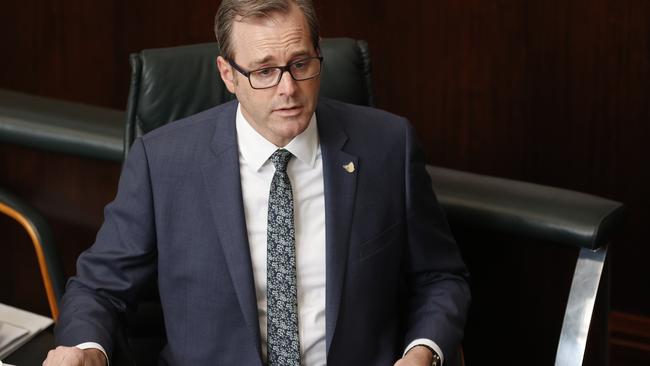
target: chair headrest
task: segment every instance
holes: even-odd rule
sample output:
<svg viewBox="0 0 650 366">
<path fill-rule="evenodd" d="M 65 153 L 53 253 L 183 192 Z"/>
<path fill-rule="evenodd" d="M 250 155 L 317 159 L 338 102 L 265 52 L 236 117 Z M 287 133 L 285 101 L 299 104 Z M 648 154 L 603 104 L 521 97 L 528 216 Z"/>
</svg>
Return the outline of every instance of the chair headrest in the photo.
<svg viewBox="0 0 650 366">
<path fill-rule="evenodd" d="M 132 77 L 127 114 L 127 134 L 125 144 L 127 149 L 135 138 L 167 123 L 199 112 L 233 99 L 220 78 L 216 65 L 216 58 L 220 51 L 216 43 L 205 43 L 185 46 L 144 50 L 139 53 L 131 55 Z M 321 96 L 355 104 L 373 105 L 370 78 L 370 62 L 366 42 L 345 38 L 328 38 L 321 41 L 321 54 L 324 58 L 321 76 Z"/>
</svg>

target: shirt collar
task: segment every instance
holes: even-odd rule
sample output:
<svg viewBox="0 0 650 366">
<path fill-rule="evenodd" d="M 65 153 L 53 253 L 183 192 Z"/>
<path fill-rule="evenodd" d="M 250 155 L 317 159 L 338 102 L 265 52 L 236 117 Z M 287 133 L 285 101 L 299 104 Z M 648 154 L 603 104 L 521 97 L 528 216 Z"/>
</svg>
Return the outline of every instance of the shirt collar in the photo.
<svg viewBox="0 0 650 366">
<path fill-rule="evenodd" d="M 245 161 L 250 165 L 253 170 L 258 171 L 275 151 L 280 148 L 267 140 L 253 128 L 243 115 L 241 111 L 241 105 L 238 104 L 236 115 L 236 122 L 237 140 L 240 153 Z M 289 151 L 298 159 L 309 166 L 314 167 L 319 147 L 319 142 L 316 117 L 315 112 L 312 116 L 308 126 L 302 133 L 292 139 L 284 148 Z"/>
</svg>

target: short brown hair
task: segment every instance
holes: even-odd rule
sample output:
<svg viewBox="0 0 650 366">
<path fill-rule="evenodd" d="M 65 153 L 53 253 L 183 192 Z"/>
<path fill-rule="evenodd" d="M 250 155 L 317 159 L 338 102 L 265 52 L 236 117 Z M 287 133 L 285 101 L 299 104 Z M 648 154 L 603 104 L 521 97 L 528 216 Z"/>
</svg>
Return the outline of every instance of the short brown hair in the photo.
<svg viewBox="0 0 650 366">
<path fill-rule="evenodd" d="M 304 15 L 307 21 L 313 45 L 315 50 L 319 50 L 319 24 L 313 4 L 311 0 L 223 0 L 220 5 L 215 17 L 214 31 L 220 48 L 221 54 L 231 60 L 234 56 L 231 41 L 232 24 L 237 16 L 244 18 L 251 17 L 268 17 L 270 13 L 277 12 L 285 14 L 289 12 L 292 4 L 297 5 Z"/>
</svg>

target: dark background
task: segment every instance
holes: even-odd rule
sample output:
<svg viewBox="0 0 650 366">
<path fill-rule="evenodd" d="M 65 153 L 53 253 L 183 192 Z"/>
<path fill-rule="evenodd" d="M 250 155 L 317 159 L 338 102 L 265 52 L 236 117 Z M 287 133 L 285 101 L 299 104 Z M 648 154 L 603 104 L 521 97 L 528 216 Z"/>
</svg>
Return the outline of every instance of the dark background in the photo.
<svg viewBox="0 0 650 366">
<path fill-rule="evenodd" d="M 650 1 L 644 0 L 442 0 L 438 1 L 334 0 L 316 2 L 324 37 L 344 36 L 368 40 L 373 66 L 374 88 L 378 107 L 408 117 L 416 127 L 431 164 L 577 190 L 624 202 L 630 212 L 624 231 L 611 247 L 611 307 L 618 312 L 649 317 L 650 311 L 647 222 L 650 216 Z M 219 1 L 125 0 L 4 0 L 0 6 L 0 88 L 124 110 L 129 86 L 128 54 L 142 49 L 213 41 L 212 23 Z M 102 207 L 113 198 L 120 165 L 0 143 L 0 184 L 25 197 L 53 222 L 56 239 L 73 255 L 65 258 L 67 272 L 73 273 L 74 255 L 90 244 L 102 219 Z M 567 261 L 565 253 L 526 251 L 522 253 L 538 265 L 541 272 Z M 28 290 L 4 277 L 0 285 L 16 295 Z M 17 251 L 6 257 L 28 266 L 30 252 Z M 20 240 L 18 229 L 4 238 Z M 2 217 L 0 225 L 8 228 L 10 221 Z M 501 267 L 497 272 L 507 278 L 507 270 Z"/>
</svg>

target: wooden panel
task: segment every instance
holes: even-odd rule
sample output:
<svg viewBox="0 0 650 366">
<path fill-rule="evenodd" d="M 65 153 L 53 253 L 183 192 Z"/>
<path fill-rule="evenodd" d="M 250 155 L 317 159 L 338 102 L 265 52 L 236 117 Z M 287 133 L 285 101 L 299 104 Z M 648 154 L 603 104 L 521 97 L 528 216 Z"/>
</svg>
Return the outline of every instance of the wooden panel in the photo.
<svg viewBox="0 0 650 366">
<path fill-rule="evenodd" d="M 0 16 L 0 34 L 4 49 L 1 65 L 0 87 L 46 96 L 99 105 L 114 105 L 112 97 L 115 68 L 114 29 L 118 26 L 114 21 L 114 8 L 113 1 L 107 0 L 91 1 L 77 0 L 25 0 L 17 1 L 3 1 Z"/>
<path fill-rule="evenodd" d="M 650 364 L 650 318 L 646 317 L 631 315 L 619 312 L 612 312 L 610 319 L 610 331 L 611 337 L 610 341 L 612 365 L 619 366 L 641 366 Z"/>
<path fill-rule="evenodd" d="M 627 227 L 612 248 L 612 306 L 620 310 L 648 314 L 650 307 L 650 292 L 636 290 L 645 287 L 650 274 L 645 263 L 650 249 L 642 244 L 645 240 L 644 222 L 650 218 L 650 123 L 650 3 L 645 1 L 587 0 L 523 1 L 478 1 L 394 2 L 358 1 L 330 6 L 330 2 L 319 2 L 324 36 L 348 35 L 368 39 L 371 48 L 377 97 L 380 107 L 409 117 L 419 132 L 430 162 L 439 165 L 482 173 L 531 181 L 583 191 L 626 202 L 630 213 Z"/>
</svg>

